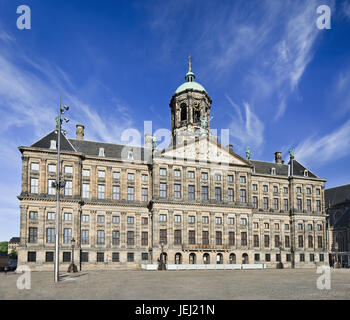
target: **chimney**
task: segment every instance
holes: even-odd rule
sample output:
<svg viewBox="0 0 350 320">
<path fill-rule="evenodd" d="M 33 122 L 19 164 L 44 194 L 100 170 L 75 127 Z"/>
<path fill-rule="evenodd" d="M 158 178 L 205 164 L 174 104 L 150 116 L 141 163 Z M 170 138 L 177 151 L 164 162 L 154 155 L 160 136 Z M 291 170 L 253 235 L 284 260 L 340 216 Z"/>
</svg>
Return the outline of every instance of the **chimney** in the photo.
<svg viewBox="0 0 350 320">
<path fill-rule="evenodd" d="M 231 144 L 229 144 L 228 147 L 229 152 L 233 152 L 233 145 Z"/>
<path fill-rule="evenodd" d="M 148 133 L 146 133 L 145 136 L 145 143 L 144 143 L 146 148 L 152 148 L 152 135 Z"/>
<path fill-rule="evenodd" d="M 85 129 L 84 125 L 78 124 L 76 126 L 76 139 L 80 140 L 84 140 L 84 127 Z"/>
<path fill-rule="evenodd" d="M 278 152 L 280 151 L 276 152 L 275 153 L 275 163 L 279 164 L 283 164 L 282 157 L 282 152 Z"/>
</svg>

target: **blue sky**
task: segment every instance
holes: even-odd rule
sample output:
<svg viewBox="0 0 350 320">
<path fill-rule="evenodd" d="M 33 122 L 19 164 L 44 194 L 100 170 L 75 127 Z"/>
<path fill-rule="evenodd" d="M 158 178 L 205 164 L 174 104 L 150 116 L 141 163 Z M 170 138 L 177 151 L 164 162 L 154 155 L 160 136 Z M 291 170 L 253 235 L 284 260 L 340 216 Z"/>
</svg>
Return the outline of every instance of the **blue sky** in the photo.
<svg viewBox="0 0 350 320">
<path fill-rule="evenodd" d="M 253 159 L 273 161 L 275 151 L 282 151 L 286 161 L 289 147 L 296 148 L 296 158 L 319 176 L 328 179 L 327 187 L 350 183 L 350 2 L 321 0 L 222 1 L 200 0 L 152 1 L 148 0 L 132 1 L 92 0 L 78 1 L 0 0 L 0 144 L 2 148 L 0 156 L 0 241 L 19 235 L 19 201 L 21 174 L 21 155 L 17 148 L 21 145 L 30 145 L 54 128 L 59 95 L 71 107 L 67 129 L 69 137 L 74 137 L 76 123 L 84 123 L 86 139 L 113 142 L 121 142 L 121 132 L 128 128 L 136 128 L 143 134 L 143 120 L 152 121 L 153 130 L 170 127 L 169 102 L 177 87 L 184 81 L 188 54 L 192 53 L 192 68 L 197 80 L 205 87 L 212 99 L 212 128 L 230 128 L 230 140 L 236 152 L 244 156 L 245 147 L 250 146 Z M 27 4 L 31 10 L 31 30 L 20 30 L 16 28 L 17 6 Z M 318 30 L 316 8 L 324 3 L 331 8 L 331 30 Z"/>
</svg>

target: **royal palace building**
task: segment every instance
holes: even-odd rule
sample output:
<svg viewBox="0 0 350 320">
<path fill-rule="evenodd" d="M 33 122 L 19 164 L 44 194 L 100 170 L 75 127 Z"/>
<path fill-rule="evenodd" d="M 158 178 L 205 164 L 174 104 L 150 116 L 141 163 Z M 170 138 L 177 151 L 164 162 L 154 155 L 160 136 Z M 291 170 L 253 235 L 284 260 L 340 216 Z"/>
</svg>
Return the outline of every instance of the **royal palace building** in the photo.
<svg viewBox="0 0 350 320">
<path fill-rule="evenodd" d="M 75 239 L 74 262 L 83 269 L 137 269 L 142 264 L 157 264 L 163 249 L 163 256 L 167 264 L 253 264 L 262 263 L 274 269 L 280 260 L 286 268 L 312 267 L 328 263 L 324 184 L 326 180 L 318 177 L 297 161 L 291 151 L 289 163 L 283 163 L 281 152 L 275 152 L 275 162 L 251 160 L 248 152 L 244 158 L 234 152 L 232 145 L 222 146 L 210 130 L 212 101 L 204 87 L 197 82 L 190 68 L 185 81 L 175 92 L 170 101 L 172 138 L 169 147 L 163 150 L 158 149 L 154 138 L 147 133 L 143 147 L 139 147 L 84 140 L 84 125 L 78 125 L 76 138 L 69 138 L 60 132 L 61 148 L 61 178 L 66 183 L 61 192 L 61 210 L 59 216 L 60 265 L 67 269 L 72 259 L 72 239 Z M 57 128 L 29 147 L 19 146 L 22 157 L 22 190 L 18 197 L 20 201 L 20 232 L 19 265 L 27 264 L 33 270 L 52 270 L 54 265 L 56 203 L 56 189 L 53 183 L 56 179 L 58 129 Z"/>
</svg>

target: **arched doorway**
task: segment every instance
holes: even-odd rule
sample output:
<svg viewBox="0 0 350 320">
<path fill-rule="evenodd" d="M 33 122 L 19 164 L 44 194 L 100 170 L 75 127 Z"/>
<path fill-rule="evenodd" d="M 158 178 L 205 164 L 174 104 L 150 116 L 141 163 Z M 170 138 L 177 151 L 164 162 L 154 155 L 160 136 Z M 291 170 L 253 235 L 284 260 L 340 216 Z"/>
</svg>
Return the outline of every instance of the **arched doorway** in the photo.
<svg viewBox="0 0 350 320">
<path fill-rule="evenodd" d="M 242 264 L 248 264 L 249 263 L 249 259 L 248 254 L 244 253 L 242 256 Z"/>
<path fill-rule="evenodd" d="M 223 255 L 220 253 L 218 253 L 216 257 L 216 263 L 219 264 L 223 264 Z"/>
<path fill-rule="evenodd" d="M 206 264 L 210 264 L 210 255 L 208 253 L 204 253 L 203 256 L 203 263 Z"/>
<path fill-rule="evenodd" d="M 160 254 L 160 261 L 162 261 L 162 254 L 163 256 L 163 261 L 166 265 L 167 263 L 167 253 L 164 252 Z"/>
<path fill-rule="evenodd" d="M 190 253 L 189 258 L 189 263 L 192 264 L 196 264 L 196 254 L 194 253 Z"/>
<path fill-rule="evenodd" d="M 236 255 L 233 253 L 232 252 L 229 256 L 230 265 L 231 264 L 236 264 Z"/>
<path fill-rule="evenodd" d="M 182 264 L 182 254 L 180 253 L 176 253 L 175 256 L 175 264 Z"/>
</svg>

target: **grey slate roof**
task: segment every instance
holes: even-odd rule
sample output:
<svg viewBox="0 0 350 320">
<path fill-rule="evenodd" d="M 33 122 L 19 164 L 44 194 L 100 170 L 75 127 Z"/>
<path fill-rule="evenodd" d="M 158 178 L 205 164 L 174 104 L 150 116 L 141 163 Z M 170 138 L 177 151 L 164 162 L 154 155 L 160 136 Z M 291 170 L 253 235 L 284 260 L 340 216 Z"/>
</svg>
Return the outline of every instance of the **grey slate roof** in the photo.
<svg viewBox="0 0 350 320">
<path fill-rule="evenodd" d="M 346 185 L 345 185 L 328 189 L 325 190 L 325 198 L 326 206 L 334 206 L 343 203 L 347 201 L 350 201 L 350 184 Z"/>
<path fill-rule="evenodd" d="M 146 149 L 142 147 L 130 146 L 118 144 L 99 142 L 84 140 L 73 139 L 69 139 L 69 140 L 76 150 L 76 151 L 90 156 L 94 156 L 98 157 L 100 148 L 104 148 L 104 153 L 106 158 L 128 159 L 128 154 L 131 150 L 133 153 L 133 159 L 139 161 L 145 161 L 145 159 L 148 159 L 151 154 L 151 149 Z"/>
<path fill-rule="evenodd" d="M 284 164 L 278 164 L 271 162 L 266 162 L 254 160 L 251 160 L 251 162 L 254 166 L 255 168 L 255 172 L 261 174 L 271 174 L 271 169 L 274 168 L 276 169 L 276 175 L 288 176 L 288 165 Z"/>
<path fill-rule="evenodd" d="M 340 210 L 332 211 L 334 210 L 328 211 L 329 215 L 329 218 L 330 226 L 335 227 L 346 227 L 350 225 L 350 207 Z"/>
<path fill-rule="evenodd" d="M 50 149 L 51 140 L 55 140 L 57 144 L 58 135 L 56 130 L 53 130 L 47 135 L 32 145 L 31 147 L 47 149 Z M 61 133 L 60 140 L 61 138 L 61 150 L 64 151 L 74 152 L 76 151 L 65 136 Z"/>
<path fill-rule="evenodd" d="M 15 243 L 19 243 L 20 241 L 20 237 L 12 237 L 9 242 L 10 244 Z"/>
<path fill-rule="evenodd" d="M 308 169 L 302 165 L 296 160 L 295 159 L 291 162 L 293 162 L 293 175 L 300 176 L 304 176 L 304 171 L 307 170 L 308 170 L 308 176 L 313 178 L 317 178 L 318 177 L 314 174 Z"/>
</svg>

